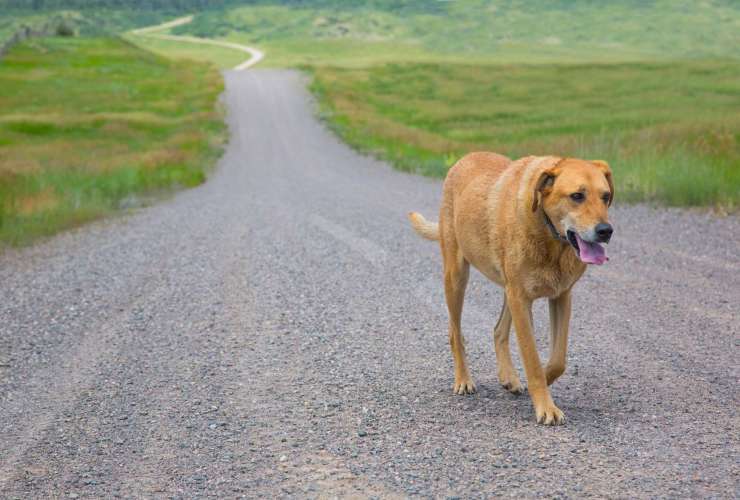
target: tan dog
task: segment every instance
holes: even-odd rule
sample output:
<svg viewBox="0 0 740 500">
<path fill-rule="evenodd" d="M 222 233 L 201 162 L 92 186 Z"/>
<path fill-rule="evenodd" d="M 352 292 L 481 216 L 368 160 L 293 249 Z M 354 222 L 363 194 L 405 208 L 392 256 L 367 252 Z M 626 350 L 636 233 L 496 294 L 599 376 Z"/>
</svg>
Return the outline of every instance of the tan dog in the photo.
<svg viewBox="0 0 740 500">
<path fill-rule="evenodd" d="M 509 332 L 513 321 L 537 421 L 549 425 L 563 423 L 565 414 L 553 403 L 548 388 L 565 370 L 572 287 L 585 271 L 587 263 L 600 264 L 608 260 L 601 243 L 608 242 L 613 232 L 606 213 L 614 194 L 611 171 L 606 162 L 554 157 L 527 157 L 514 161 L 498 154 L 478 152 L 466 155 L 451 168 L 444 183 L 439 224 L 428 222 L 418 212 L 408 214 L 413 226 L 420 235 L 428 239 L 440 241 L 444 265 L 444 284 L 449 316 L 449 338 L 455 365 L 454 392 L 458 394 L 474 393 L 476 389 L 467 366 L 460 324 L 465 290 L 471 264 L 487 277 L 505 289 L 504 305 L 493 335 L 500 383 L 512 393 L 521 393 L 524 389 L 513 366 L 509 349 Z M 550 358 L 543 369 L 537 352 L 533 333 L 532 302 L 541 297 L 549 298 L 551 334 Z"/>
</svg>

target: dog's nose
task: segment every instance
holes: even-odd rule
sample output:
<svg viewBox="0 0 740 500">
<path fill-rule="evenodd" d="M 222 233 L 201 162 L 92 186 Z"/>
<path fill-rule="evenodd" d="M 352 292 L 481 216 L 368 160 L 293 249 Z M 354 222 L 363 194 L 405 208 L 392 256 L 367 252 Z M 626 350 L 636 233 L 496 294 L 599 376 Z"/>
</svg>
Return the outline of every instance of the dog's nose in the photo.
<svg viewBox="0 0 740 500">
<path fill-rule="evenodd" d="M 597 240 L 600 242 L 606 242 L 608 243 L 611 237 L 613 232 L 613 228 L 610 224 L 606 223 L 600 223 L 595 226 L 595 232 L 597 236 Z"/>
</svg>

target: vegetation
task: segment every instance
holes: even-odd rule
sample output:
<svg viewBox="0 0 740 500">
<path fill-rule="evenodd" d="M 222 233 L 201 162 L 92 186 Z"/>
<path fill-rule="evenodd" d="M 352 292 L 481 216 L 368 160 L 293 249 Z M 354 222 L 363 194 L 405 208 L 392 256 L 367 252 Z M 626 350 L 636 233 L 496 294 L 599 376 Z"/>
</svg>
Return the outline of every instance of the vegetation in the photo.
<svg viewBox="0 0 740 500">
<path fill-rule="evenodd" d="M 457 157 L 472 150 L 493 150 L 517 157 L 529 154 L 554 154 L 607 159 L 613 164 L 620 200 L 655 200 L 675 205 L 700 205 L 716 203 L 732 207 L 740 202 L 740 62 L 694 62 L 567 65 L 490 66 L 396 64 L 357 69 L 315 68 L 313 87 L 333 128 L 349 143 L 364 151 L 381 154 L 403 169 L 441 177 Z"/>
<path fill-rule="evenodd" d="M 0 7 L 11 10 L 36 11 L 48 12 L 52 10 L 71 9 L 80 10 L 103 9 L 121 9 L 157 11 L 191 9 L 192 10 L 203 10 L 210 7 L 223 7 L 233 2 L 221 0 L 29 0 L 0 0 Z"/>
<path fill-rule="evenodd" d="M 220 38 L 258 46 L 268 54 L 262 65 L 302 67 L 315 75 L 312 88 L 331 127 L 356 148 L 385 157 L 400 168 L 442 177 L 455 159 L 469 150 L 498 150 L 515 157 L 527 154 L 556 154 L 608 159 L 614 166 L 621 200 L 651 200 L 673 205 L 717 205 L 733 209 L 740 204 L 740 7 L 729 0 L 698 3 L 689 0 L 623 1 L 606 4 L 581 0 L 421 2 L 307 0 L 231 5 L 197 14 L 193 23 L 176 27 L 172 33 Z"/>
<path fill-rule="evenodd" d="M 77 34 L 85 36 L 113 36 L 119 32 L 134 28 L 158 23 L 178 15 L 179 11 L 175 10 L 165 10 L 161 11 L 122 9 L 120 6 L 116 9 L 73 10 L 69 7 L 62 7 L 54 10 L 3 8 L 0 0 L 0 46 L 22 27 L 28 27 L 35 31 L 41 30 L 43 26 L 63 26 Z M 51 35 L 56 30 L 51 30 Z"/>
<path fill-rule="evenodd" d="M 615 168 L 620 200 L 653 200 L 676 205 L 717 205 L 736 210 L 740 205 L 740 4 L 733 0 L 621 0 L 607 3 L 588 0 L 471 0 L 448 2 L 416 0 L 134 0 L 123 5 L 119 0 L 0 0 L 0 39 L 9 15 L 18 19 L 64 12 L 82 35 L 150 25 L 195 12 L 194 22 L 173 28 L 168 33 L 223 39 L 256 46 L 267 53 L 261 66 L 301 67 L 312 73 L 323 116 L 344 139 L 361 150 L 384 156 L 401 168 L 441 177 L 456 158 L 473 149 L 499 150 L 513 156 L 548 153 L 607 159 Z M 125 37 L 160 54 L 212 61 L 222 68 L 235 66 L 244 55 L 227 49 L 130 36 Z"/>
<path fill-rule="evenodd" d="M 208 10 L 197 15 L 193 23 L 176 28 L 173 33 L 222 38 L 256 45 L 270 55 L 263 63 L 277 66 L 303 64 L 342 66 L 359 66 L 390 61 L 422 62 L 426 61 L 530 63 L 598 61 L 602 62 L 648 60 L 672 58 L 740 57 L 740 4 L 731 1 L 657 0 L 650 1 L 624 0 L 613 2 L 594 2 L 590 0 L 471 0 L 448 2 L 378 0 L 374 1 L 306 0 L 302 1 L 242 2 L 242 6 Z"/>
<path fill-rule="evenodd" d="M 147 37 L 145 38 L 128 33 L 123 37 L 132 43 L 137 45 L 147 50 L 168 58 L 180 60 L 195 61 L 207 61 L 213 64 L 220 69 L 230 69 L 245 61 L 250 56 L 242 51 L 211 45 L 204 45 L 193 43 L 187 43 L 171 40 L 166 40 Z"/>
<path fill-rule="evenodd" d="M 7 40 L 18 31 L 21 27 L 26 26 L 34 30 L 39 30 L 46 25 L 53 16 L 51 16 L 44 14 L 26 14 L 10 16 L 0 14 L 0 47 L 2 47 Z"/>
<path fill-rule="evenodd" d="M 144 31 L 137 30 L 131 31 L 123 35 L 125 39 L 150 51 L 172 59 L 189 60 L 203 60 L 214 64 L 220 69 L 230 69 L 243 62 L 248 57 L 243 51 L 212 44 L 204 44 L 164 38 L 157 38 L 163 34 L 169 35 L 170 26 L 173 20 L 157 25 L 146 27 Z M 187 21 L 193 16 L 184 16 L 173 21 L 175 22 Z"/>
<path fill-rule="evenodd" d="M 176 186 L 193 186 L 203 181 L 208 167 L 219 153 L 224 127 L 215 103 L 222 89 L 221 77 L 213 67 L 205 64 L 177 65 L 118 39 L 104 38 L 60 38 L 32 39 L 14 47 L 0 63 L 0 243 L 22 244 L 36 237 L 89 220 L 136 201 L 141 196 Z"/>
</svg>

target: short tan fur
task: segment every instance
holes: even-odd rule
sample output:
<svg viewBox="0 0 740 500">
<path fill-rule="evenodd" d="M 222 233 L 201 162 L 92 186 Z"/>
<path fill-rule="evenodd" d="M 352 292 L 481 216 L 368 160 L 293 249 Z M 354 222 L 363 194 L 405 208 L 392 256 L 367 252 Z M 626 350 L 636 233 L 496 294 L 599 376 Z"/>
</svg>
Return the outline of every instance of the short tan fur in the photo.
<svg viewBox="0 0 740 500">
<path fill-rule="evenodd" d="M 428 221 L 417 212 L 408 214 L 413 226 L 420 235 L 428 239 L 439 240 L 443 258 L 445 294 L 449 313 L 449 339 L 454 361 L 454 392 L 461 395 L 475 392 L 476 388 L 468 368 L 461 329 L 461 317 L 470 264 L 474 266 L 489 279 L 505 289 L 503 308 L 493 334 L 500 384 L 514 394 L 525 390 L 512 363 L 509 347 L 509 331 L 514 325 L 537 421 L 548 425 L 563 423 L 564 415 L 552 399 L 548 388 L 565 370 L 568 332 L 571 309 L 571 289 L 587 268 L 579 258 L 579 254 L 563 235 L 576 232 L 587 240 L 599 224 L 608 224 L 608 209 L 614 194 L 611 171 L 607 163 L 599 160 L 589 161 L 571 158 L 529 156 L 515 161 L 496 153 L 476 152 L 464 156 L 449 171 L 445 181 L 438 224 Z M 537 298 L 547 298 L 549 302 L 551 335 L 550 359 L 542 367 L 533 336 L 532 303 Z M 550 220 L 557 235 L 547 225 L 546 218 Z"/>
</svg>

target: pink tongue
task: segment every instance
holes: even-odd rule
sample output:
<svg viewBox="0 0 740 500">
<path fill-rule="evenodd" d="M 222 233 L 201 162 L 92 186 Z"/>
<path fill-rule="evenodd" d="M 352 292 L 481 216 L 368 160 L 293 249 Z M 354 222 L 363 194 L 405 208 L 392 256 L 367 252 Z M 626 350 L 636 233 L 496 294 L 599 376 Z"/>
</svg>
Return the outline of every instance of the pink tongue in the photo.
<svg viewBox="0 0 740 500">
<path fill-rule="evenodd" d="M 608 260 L 604 247 L 597 243 L 587 242 L 581 239 L 577 232 L 574 232 L 579 248 L 579 257 L 584 263 L 601 265 Z"/>
</svg>

